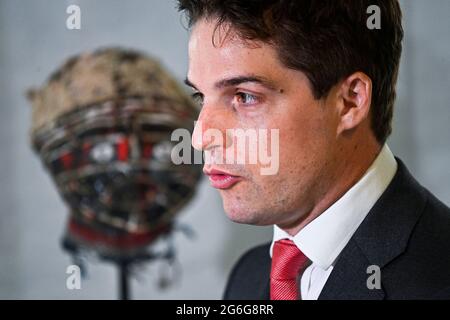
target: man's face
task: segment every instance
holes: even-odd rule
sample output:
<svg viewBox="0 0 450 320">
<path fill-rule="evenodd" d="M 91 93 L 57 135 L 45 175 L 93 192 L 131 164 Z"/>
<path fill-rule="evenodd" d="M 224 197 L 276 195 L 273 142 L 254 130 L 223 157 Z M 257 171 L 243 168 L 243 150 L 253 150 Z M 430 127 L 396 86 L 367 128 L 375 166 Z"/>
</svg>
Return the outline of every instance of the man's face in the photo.
<svg viewBox="0 0 450 320">
<path fill-rule="evenodd" d="M 213 184 L 218 188 L 223 200 L 224 209 L 231 220 L 241 223 L 260 225 L 276 224 L 287 227 L 298 224 L 312 209 L 331 181 L 334 163 L 337 119 L 336 113 L 327 99 L 318 100 L 314 99 L 307 77 L 301 72 L 286 68 L 280 61 L 274 48 L 268 44 L 257 42 L 245 42 L 231 32 L 225 40 L 219 39 L 224 30 L 220 29 L 214 34 L 216 22 L 203 19 L 197 22 L 192 31 L 189 46 L 189 62 L 188 81 L 200 95 L 203 105 L 193 136 L 193 146 L 204 151 L 214 162 L 205 164 L 204 171 L 218 170 L 235 177 L 217 175 L 209 177 Z M 266 129 L 268 142 L 266 149 L 273 151 L 272 144 L 276 142 L 270 134 L 272 128 L 279 131 L 279 167 L 276 174 L 264 175 L 261 170 L 263 166 L 259 160 L 257 163 L 231 164 L 222 159 L 227 150 L 236 146 L 236 138 L 227 133 L 227 129 Z M 224 139 L 229 138 L 227 143 L 219 143 L 205 133 L 210 129 L 218 129 L 222 134 Z M 213 44 L 212 38 L 218 40 Z"/>
</svg>

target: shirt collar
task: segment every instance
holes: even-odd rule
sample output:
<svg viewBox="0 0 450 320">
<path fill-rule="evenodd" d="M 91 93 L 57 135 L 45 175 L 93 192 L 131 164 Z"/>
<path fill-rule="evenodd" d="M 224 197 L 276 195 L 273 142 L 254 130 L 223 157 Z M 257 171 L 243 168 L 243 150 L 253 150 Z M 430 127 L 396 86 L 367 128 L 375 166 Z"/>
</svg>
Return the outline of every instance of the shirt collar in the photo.
<svg viewBox="0 0 450 320">
<path fill-rule="evenodd" d="M 394 176 L 397 169 L 397 163 L 389 147 L 385 144 L 377 157 L 361 179 L 352 187 L 339 199 L 319 216 L 307 225 L 298 233 L 293 237 L 275 225 L 272 244 L 270 248 L 270 255 L 272 255 L 272 250 L 274 242 L 282 239 L 291 239 L 301 251 L 315 264 L 325 270 L 329 268 L 335 261 L 375 203 L 386 189 Z"/>
</svg>

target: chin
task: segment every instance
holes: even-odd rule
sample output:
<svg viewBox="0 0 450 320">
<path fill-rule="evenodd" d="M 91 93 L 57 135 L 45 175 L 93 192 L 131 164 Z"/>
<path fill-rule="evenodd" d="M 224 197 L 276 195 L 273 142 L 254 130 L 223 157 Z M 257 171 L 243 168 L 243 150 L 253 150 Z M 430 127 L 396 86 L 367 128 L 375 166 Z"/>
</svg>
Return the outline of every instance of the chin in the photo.
<svg viewBox="0 0 450 320">
<path fill-rule="evenodd" d="M 228 218 L 235 223 L 262 226 L 272 224 L 269 222 L 265 222 L 265 213 L 261 210 L 259 210 L 251 206 L 247 206 L 242 203 L 237 204 L 235 203 L 227 203 L 224 199 L 224 210 Z"/>
</svg>

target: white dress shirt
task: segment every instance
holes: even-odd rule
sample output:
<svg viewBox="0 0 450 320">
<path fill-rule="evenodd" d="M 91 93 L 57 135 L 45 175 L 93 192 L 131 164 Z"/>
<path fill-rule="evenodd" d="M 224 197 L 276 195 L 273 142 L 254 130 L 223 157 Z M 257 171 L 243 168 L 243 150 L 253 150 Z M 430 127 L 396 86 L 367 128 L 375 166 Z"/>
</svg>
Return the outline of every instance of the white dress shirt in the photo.
<svg viewBox="0 0 450 320">
<path fill-rule="evenodd" d="M 277 226 L 274 227 L 273 241 L 269 251 L 271 256 L 274 242 L 283 239 L 291 239 L 301 251 L 311 260 L 311 264 L 304 272 L 300 281 L 301 296 L 303 300 L 317 300 L 329 276 L 338 257 L 368 213 L 386 189 L 394 176 L 397 169 L 397 162 L 386 143 L 376 159 L 361 179 L 331 206 L 294 236 L 291 236 Z"/>
</svg>

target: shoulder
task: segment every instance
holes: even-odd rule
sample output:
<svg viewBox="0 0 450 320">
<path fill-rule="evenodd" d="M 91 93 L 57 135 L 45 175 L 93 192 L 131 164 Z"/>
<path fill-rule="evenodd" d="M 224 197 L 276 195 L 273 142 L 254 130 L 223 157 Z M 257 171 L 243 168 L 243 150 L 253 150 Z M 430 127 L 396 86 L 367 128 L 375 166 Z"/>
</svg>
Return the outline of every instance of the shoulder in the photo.
<svg viewBox="0 0 450 320">
<path fill-rule="evenodd" d="M 447 264 L 450 271 L 450 210 L 444 203 L 439 200 L 430 192 L 427 189 L 423 188 L 426 195 L 426 202 L 422 214 L 413 230 L 409 245 L 409 249 L 417 250 L 417 252 L 426 252 L 426 255 Z M 429 260 L 426 262 L 431 262 L 434 260 Z M 450 272 L 448 272 L 449 278 L 450 280 Z"/>
<path fill-rule="evenodd" d="M 411 254 L 414 252 L 422 254 L 424 258 L 423 263 L 431 266 L 435 269 L 441 267 L 446 269 L 445 278 L 450 286 L 450 255 L 450 209 L 426 189 L 427 197 L 427 201 L 422 214 L 411 236 L 409 250 Z"/>
<path fill-rule="evenodd" d="M 403 163 L 397 158 L 399 166 L 396 174 L 388 187 L 360 225 L 349 243 L 343 251 L 328 280 L 328 295 L 324 294 L 327 298 L 340 298 L 350 296 L 357 298 L 357 291 L 367 293 L 367 279 L 366 270 L 369 265 L 379 266 L 381 270 L 381 283 L 386 299 L 411 299 L 450 298 L 450 214 L 450 209 L 417 181 L 409 172 Z M 342 287 L 348 288 L 343 293 Z"/>
<path fill-rule="evenodd" d="M 450 209 L 430 192 L 426 189 L 422 187 L 426 200 L 422 213 L 415 226 L 412 232 L 405 252 L 389 266 L 387 274 L 396 275 L 391 284 L 396 287 L 391 287 L 388 291 L 392 292 L 392 298 L 407 298 L 428 299 L 441 298 L 450 299 Z M 401 287 L 409 289 L 406 291 L 396 289 Z"/>
<path fill-rule="evenodd" d="M 243 299 L 247 300 L 256 299 L 263 299 L 264 293 L 269 282 L 271 258 L 269 253 L 270 247 L 270 242 L 253 248 L 244 253 L 238 260 L 233 268 L 228 280 L 224 295 L 224 299 L 229 300 L 239 300 Z"/>
</svg>

